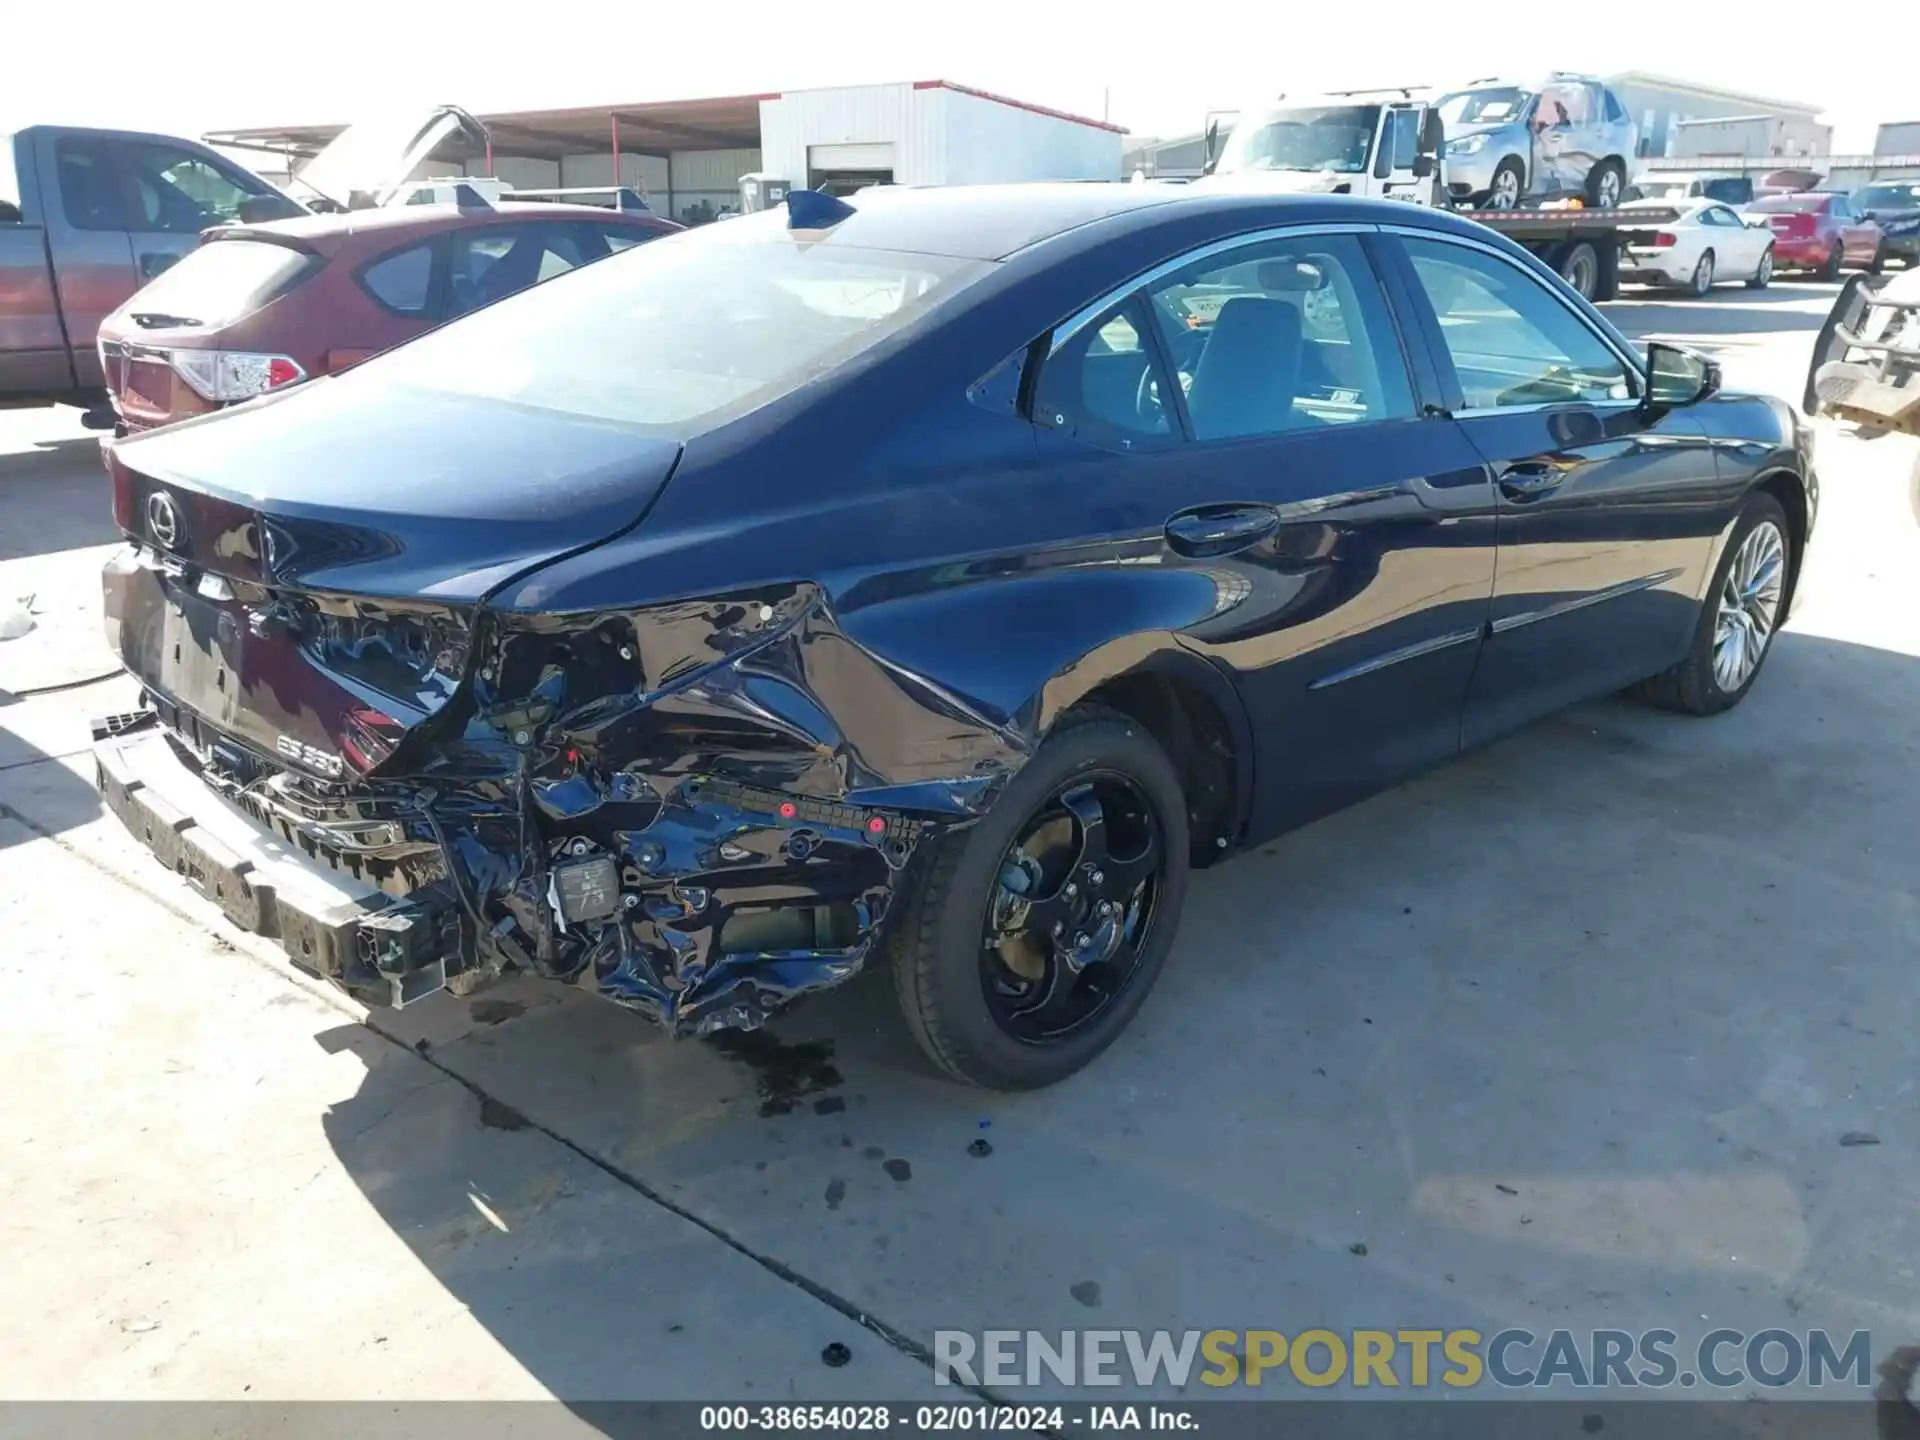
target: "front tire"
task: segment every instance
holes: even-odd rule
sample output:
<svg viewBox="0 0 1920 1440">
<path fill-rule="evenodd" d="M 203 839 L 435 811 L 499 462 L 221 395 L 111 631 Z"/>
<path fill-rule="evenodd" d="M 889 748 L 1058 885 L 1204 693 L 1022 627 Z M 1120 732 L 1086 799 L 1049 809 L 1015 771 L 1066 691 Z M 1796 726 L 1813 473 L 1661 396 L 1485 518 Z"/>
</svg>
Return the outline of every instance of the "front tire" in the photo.
<svg viewBox="0 0 1920 1440">
<path fill-rule="evenodd" d="M 1607 159 L 1595 166 L 1589 174 L 1586 189 L 1588 202 L 1597 208 L 1611 209 L 1619 205 L 1625 184 L 1625 168 L 1619 160 Z"/>
<path fill-rule="evenodd" d="M 1113 1042 L 1139 1010 L 1164 964 L 1183 904 L 1190 862 L 1186 799 L 1174 764 L 1138 722 L 1102 708 L 1070 714 L 1001 792 L 988 814 L 973 826 L 944 835 L 926 849 L 891 943 L 895 984 L 906 1023 L 929 1058 L 954 1078 L 994 1090 L 1021 1090 L 1048 1086 L 1080 1070 Z"/>
<path fill-rule="evenodd" d="M 1517 157 L 1509 156 L 1502 159 L 1493 174 L 1484 207 L 1490 210 L 1511 210 L 1517 208 L 1525 190 L 1525 173 L 1523 164 Z"/>
<path fill-rule="evenodd" d="M 1793 542 L 1782 506 L 1770 495 L 1758 491 L 1750 496 L 1729 538 L 1685 657 L 1676 665 L 1636 687 L 1639 697 L 1660 708 L 1698 716 L 1720 713 L 1739 703 L 1751 688 L 1769 652 L 1783 612 L 1793 565 Z"/>
</svg>

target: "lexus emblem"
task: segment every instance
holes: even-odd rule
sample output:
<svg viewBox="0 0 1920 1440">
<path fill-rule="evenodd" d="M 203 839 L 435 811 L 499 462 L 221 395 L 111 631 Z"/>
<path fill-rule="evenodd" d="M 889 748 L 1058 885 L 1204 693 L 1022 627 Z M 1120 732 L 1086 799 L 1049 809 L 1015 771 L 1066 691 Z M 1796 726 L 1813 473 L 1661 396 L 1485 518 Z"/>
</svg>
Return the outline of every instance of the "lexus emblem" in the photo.
<svg viewBox="0 0 1920 1440">
<path fill-rule="evenodd" d="M 149 495 L 146 506 L 148 528 L 155 541 L 164 548 L 173 549 L 180 539 L 180 523 L 174 504 L 168 495 L 160 491 L 155 491 Z"/>
</svg>

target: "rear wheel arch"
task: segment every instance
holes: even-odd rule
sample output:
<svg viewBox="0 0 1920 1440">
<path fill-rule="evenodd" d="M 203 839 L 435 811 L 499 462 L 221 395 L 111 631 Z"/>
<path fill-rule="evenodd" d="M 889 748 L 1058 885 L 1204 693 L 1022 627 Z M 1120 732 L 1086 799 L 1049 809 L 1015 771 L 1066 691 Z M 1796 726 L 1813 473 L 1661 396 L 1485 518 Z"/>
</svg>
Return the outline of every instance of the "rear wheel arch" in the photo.
<svg viewBox="0 0 1920 1440">
<path fill-rule="evenodd" d="M 1113 712 L 1139 723 L 1172 760 L 1186 794 L 1192 865 L 1204 866 L 1234 849 L 1251 809 L 1254 751 L 1252 729 L 1239 694 L 1229 679 L 1209 661 L 1175 646 L 1154 653 L 1120 671 L 1066 693 L 1057 682 L 1049 686 L 1041 733 L 1051 733 L 1068 715 L 1093 707 Z M 1084 663 L 1068 674 L 1100 671 Z"/>
</svg>

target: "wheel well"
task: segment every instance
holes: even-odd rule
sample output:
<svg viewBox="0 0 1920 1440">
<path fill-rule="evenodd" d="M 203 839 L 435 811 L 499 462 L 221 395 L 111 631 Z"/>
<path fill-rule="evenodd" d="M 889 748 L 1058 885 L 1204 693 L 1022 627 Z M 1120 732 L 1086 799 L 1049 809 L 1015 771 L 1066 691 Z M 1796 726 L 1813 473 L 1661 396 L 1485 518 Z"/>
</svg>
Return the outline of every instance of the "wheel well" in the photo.
<svg viewBox="0 0 1920 1440">
<path fill-rule="evenodd" d="M 1781 613 L 1783 618 L 1790 613 L 1804 556 L 1808 532 L 1808 514 L 1804 489 L 1796 477 L 1785 471 L 1776 471 L 1759 481 L 1756 488 L 1772 496 L 1781 506 L 1787 517 L 1792 545 L 1791 565 Z"/>
<path fill-rule="evenodd" d="M 1187 801 L 1192 863 L 1196 868 L 1209 864 L 1233 843 L 1239 820 L 1239 791 L 1242 760 L 1230 726 L 1215 700 L 1198 686 L 1162 673 L 1142 671 L 1108 681 L 1086 696 L 1083 702 L 1120 712 L 1144 727 L 1174 762 Z"/>
</svg>

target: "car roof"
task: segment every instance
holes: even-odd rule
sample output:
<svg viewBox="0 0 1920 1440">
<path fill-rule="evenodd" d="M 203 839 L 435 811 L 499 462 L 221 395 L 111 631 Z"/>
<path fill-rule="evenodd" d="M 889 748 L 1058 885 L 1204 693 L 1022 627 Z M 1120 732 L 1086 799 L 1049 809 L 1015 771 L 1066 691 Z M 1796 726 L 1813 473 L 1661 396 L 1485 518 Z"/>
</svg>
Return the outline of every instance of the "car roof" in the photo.
<svg viewBox="0 0 1920 1440">
<path fill-rule="evenodd" d="M 364 235 L 404 238 L 413 233 L 431 233 L 460 226 L 526 219 L 589 219 L 661 228 L 672 224 L 661 216 L 556 202 L 533 202 L 463 207 L 450 203 L 397 205 L 335 213 L 317 213 L 235 227 L 222 227 L 229 236 L 245 231 L 266 232 L 301 240 L 335 240 Z"/>
<path fill-rule="evenodd" d="M 1469 223 L 1424 207 L 1344 196 L 1290 195 L 1251 187 L 1191 185 L 1167 186 L 1116 182 L 1038 182 L 946 187 L 877 187 L 846 197 L 851 213 L 829 227 L 806 233 L 809 243 L 993 261 L 1007 260 L 1047 241 L 1087 229 L 1089 245 L 1122 232 L 1183 218 L 1213 214 L 1236 229 L 1344 219 L 1363 224 L 1388 222 L 1437 229 L 1459 229 Z M 786 210 L 779 209 L 720 222 L 746 241 L 786 231 Z"/>
<path fill-rule="evenodd" d="M 1110 182 L 1032 182 L 950 187 L 877 186 L 845 198 L 851 213 L 821 233 L 821 243 L 983 260 L 998 260 L 1043 240 L 1119 214 L 1142 211 L 1175 203 L 1186 189 Z M 786 211 L 780 209 L 721 222 L 731 226 L 786 226 Z"/>
</svg>

